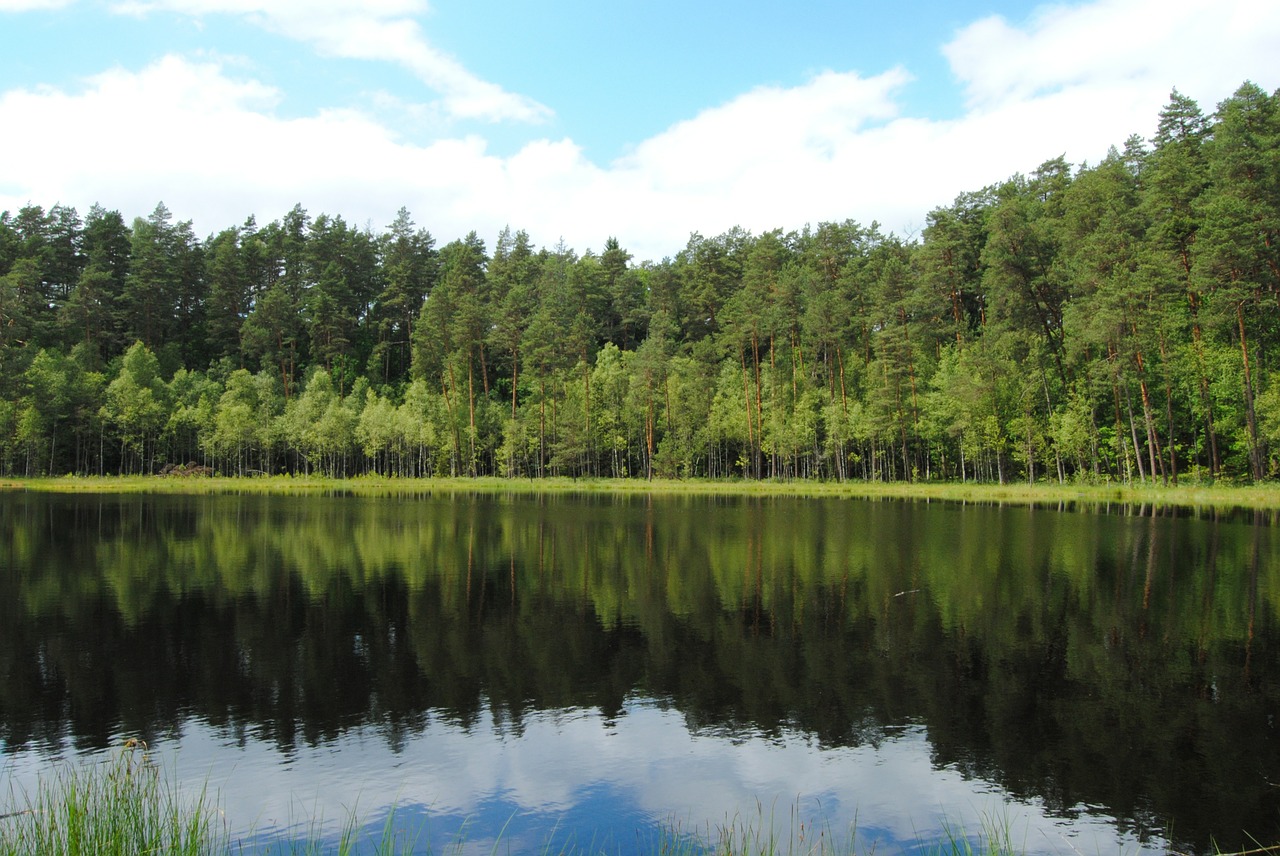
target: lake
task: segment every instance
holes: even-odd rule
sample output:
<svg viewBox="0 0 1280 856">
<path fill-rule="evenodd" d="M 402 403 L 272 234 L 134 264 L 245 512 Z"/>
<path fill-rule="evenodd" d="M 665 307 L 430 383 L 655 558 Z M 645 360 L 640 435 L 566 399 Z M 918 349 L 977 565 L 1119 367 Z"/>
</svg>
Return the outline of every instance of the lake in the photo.
<svg viewBox="0 0 1280 856">
<path fill-rule="evenodd" d="M 996 827 L 1027 853 L 1078 854 L 1233 851 L 1280 841 L 1280 634 L 1280 560 L 1274 515 L 1175 512 L 1136 507 L 1060 509 L 895 501 L 622 495 L 152 496 L 0 493 L 0 767 L 11 791 L 29 787 L 58 760 L 94 760 L 139 737 L 184 788 L 210 787 L 240 842 L 338 834 L 347 822 L 411 829 L 422 852 L 652 851 L 661 836 L 714 836 L 720 827 L 746 824 L 786 838 L 853 835 L 860 852 L 907 853 Z"/>
</svg>

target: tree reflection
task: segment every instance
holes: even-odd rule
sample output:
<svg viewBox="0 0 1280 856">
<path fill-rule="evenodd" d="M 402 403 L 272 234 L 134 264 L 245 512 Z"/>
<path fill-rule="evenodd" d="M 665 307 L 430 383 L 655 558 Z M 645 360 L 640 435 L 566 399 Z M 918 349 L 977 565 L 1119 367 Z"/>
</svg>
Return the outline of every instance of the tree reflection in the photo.
<svg viewBox="0 0 1280 856">
<path fill-rule="evenodd" d="M 925 725 L 937 764 L 991 780 L 1064 814 L 1097 804 L 1139 831 L 1175 822 L 1174 836 L 1197 847 L 1279 832 L 1280 792 L 1271 782 L 1280 764 L 1273 714 L 1280 706 L 1275 618 L 1280 585 L 1274 530 L 1263 519 L 1219 521 L 967 506 L 778 499 L 502 498 L 65 497 L 0 496 L 0 738 L 6 747 L 107 747 L 122 731 L 154 741 L 196 717 L 243 739 L 252 734 L 289 748 L 333 740 L 358 725 L 378 728 L 393 748 L 437 717 L 468 727 L 487 713 L 516 732 L 532 711 L 588 707 L 619 717 L 629 696 L 652 698 L 679 710 L 694 730 L 775 734 L 797 728 L 829 747 L 874 743 L 905 723 Z"/>
</svg>

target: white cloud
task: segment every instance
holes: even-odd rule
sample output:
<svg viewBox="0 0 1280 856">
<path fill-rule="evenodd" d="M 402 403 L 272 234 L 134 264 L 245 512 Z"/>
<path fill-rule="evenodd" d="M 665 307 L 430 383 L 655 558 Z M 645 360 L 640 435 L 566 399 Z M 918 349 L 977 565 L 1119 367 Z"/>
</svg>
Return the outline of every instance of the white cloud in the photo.
<svg viewBox="0 0 1280 856">
<path fill-rule="evenodd" d="M 113 7 L 119 12 L 140 15 L 162 10 L 193 16 L 220 14 L 242 15 L 267 30 L 313 45 L 322 55 L 348 59 L 388 61 L 402 65 L 442 96 L 444 111 L 457 118 L 540 122 L 552 116 L 548 107 L 475 76 L 454 59 L 431 45 L 413 16 L 426 13 L 428 5 L 420 0 L 377 0 L 368 3 L 355 0 L 180 0 L 124 0 Z"/>
<path fill-rule="evenodd" d="M 0 13 L 18 12 L 55 9 L 61 8 L 71 4 L 75 0 L 0 0 Z"/>
<path fill-rule="evenodd" d="M 58 200 L 83 206 L 98 201 L 129 213 L 146 213 L 162 198 L 179 217 L 192 217 L 208 229 L 234 225 L 265 202 L 307 196 L 310 186 L 322 188 L 330 171 L 352 175 L 358 158 L 377 164 L 394 145 L 385 132 L 358 115 L 334 111 L 299 120 L 280 120 L 270 113 L 279 93 L 256 82 L 230 79 L 216 62 L 194 63 L 172 55 L 137 73 L 118 69 L 97 76 L 77 95 L 51 89 L 11 91 L 0 98 L 0 119 L 6 126 L 42 128 L 42 135 L 6 135 L 0 139 L 0 156 L 4 163 L 23 165 L 5 178 L 22 195 L 46 205 Z"/>
<path fill-rule="evenodd" d="M 1165 97 L 1174 85 L 1188 95 L 1219 99 L 1249 76 L 1272 71 L 1276 40 L 1280 32 L 1280 5 L 1262 0 L 1210 3 L 1199 0 L 1099 0 L 1095 3 L 1042 6 L 1024 27 L 1015 27 L 999 15 L 983 19 L 961 30 L 943 51 L 963 84 L 971 107 L 980 109 L 1011 100 L 1020 101 L 1068 88 L 1089 88 L 1102 98 L 1119 87 L 1157 87 Z"/>
<path fill-rule="evenodd" d="M 1280 5 L 1246 0 L 1218 4 L 1213 14 L 1185 0 L 1152 5 L 1151 0 L 1101 0 L 1088 5 L 1045 8 L 1023 26 L 992 18 L 964 27 L 944 49 L 970 100 L 964 116 L 944 121 L 904 115 L 898 101 L 905 87 L 929 85 L 900 68 L 872 76 L 825 71 L 800 86 L 758 88 L 653 135 L 616 163 L 594 164 L 572 139 L 534 139 L 510 156 L 497 156 L 480 135 L 408 142 L 367 114 L 336 110 L 288 120 L 273 113 L 281 94 L 254 80 L 233 76 L 230 63 L 172 56 L 141 70 L 116 69 L 89 80 L 82 90 L 13 90 L 0 96 L 0 128 L 40 128 L 41 134 L 0 134 L 0 209 L 59 202 L 85 208 L 97 200 L 130 216 L 147 213 L 161 199 L 181 218 L 193 218 L 199 234 L 237 224 L 251 213 L 263 221 L 282 216 L 295 203 L 381 229 L 403 204 L 443 242 L 475 230 L 490 242 L 504 225 L 527 229 L 536 243 L 552 246 L 561 238 L 578 252 L 598 248 L 612 234 L 640 260 L 677 253 L 693 230 L 710 236 L 737 225 L 755 231 L 851 218 L 905 234 L 919 230 L 929 209 L 1063 153 L 1070 162 L 1096 161 L 1132 133 L 1150 135 L 1173 86 L 1197 100 L 1207 113 L 1248 77 L 1268 89 L 1278 85 L 1271 47 L 1280 43 Z M 216 8 L 265 15 L 265 3 L 167 0 L 197 14 Z M 370 20 L 392 23 L 423 8 L 412 0 L 384 0 Z M 314 13 L 317 20 L 334 21 L 349 8 L 336 0 Z M 273 5 L 277 23 L 303 17 L 302 5 Z M 347 49 L 365 50 L 377 40 L 354 34 Z M 405 52 L 415 43 L 416 29 L 403 29 Z M 471 94 L 483 103 L 483 86 Z"/>
</svg>

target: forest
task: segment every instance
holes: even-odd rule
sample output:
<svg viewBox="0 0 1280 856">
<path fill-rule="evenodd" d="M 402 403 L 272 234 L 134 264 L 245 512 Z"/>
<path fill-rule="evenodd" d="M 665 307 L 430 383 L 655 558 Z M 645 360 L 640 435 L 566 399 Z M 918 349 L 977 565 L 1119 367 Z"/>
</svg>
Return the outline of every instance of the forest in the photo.
<svg viewBox="0 0 1280 856">
<path fill-rule="evenodd" d="M 920 235 L 900 236 L 847 220 L 755 234 L 737 228 L 711 238 L 695 233 L 673 258 L 639 262 L 613 237 L 599 251 L 533 246 L 526 231 L 503 229 L 490 248 L 475 232 L 442 245 L 403 208 L 381 233 L 297 206 L 268 225 L 248 220 L 201 239 L 163 205 L 129 223 L 119 211 L 35 205 L 0 214 L 0 473 L 15 476 L 157 472 L 188 461 L 229 476 L 284 473 L 335 475 L 1010 481 L 1257 482 L 1280 473 L 1280 306 L 1280 97 L 1246 81 L 1210 114 L 1174 89 L 1149 139 L 1133 135 L 1094 166 L 1053 159 L 931 211 Z"/>
</svg>

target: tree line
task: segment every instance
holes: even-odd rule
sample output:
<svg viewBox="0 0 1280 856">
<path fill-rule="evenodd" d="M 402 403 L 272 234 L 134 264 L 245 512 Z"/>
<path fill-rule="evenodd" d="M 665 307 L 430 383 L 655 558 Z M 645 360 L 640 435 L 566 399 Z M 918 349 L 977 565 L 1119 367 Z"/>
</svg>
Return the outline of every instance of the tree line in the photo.
<svg viewBox="0 0 1280 856">
<path fill-rule="evenodd" d="M 251 219 L 201 240 L 163 205 L 129 224 L 117 210 L 32 206 L 0 214 L 0 472 L 20 475 L 156 471 L 166 463 L 194 461 L 226 473 L 787 478 L 905 480 L 1262 480 L 1280 471 L 1280 378 L 1275 371 L 1280 281 L 1280 96 L 1246 82 L 1210 115 L 1175 89 L 1148 140 L 1134 135 L 1095 165 L 1072 166 L 1062 156 L 933 210 L 921 235 L 904 237 L 848 220 L 755 235 L 738 228 L 712 238 L 695 233 L 674 257 L 639 263 L 612 237 L 597 251 L 534 247 L 526 231 L 502 230 L 491 250 L 475 232 L 442 246 L 403 209 L 381 233 L 298 207 L 263 227 Z"/>
</svg>

